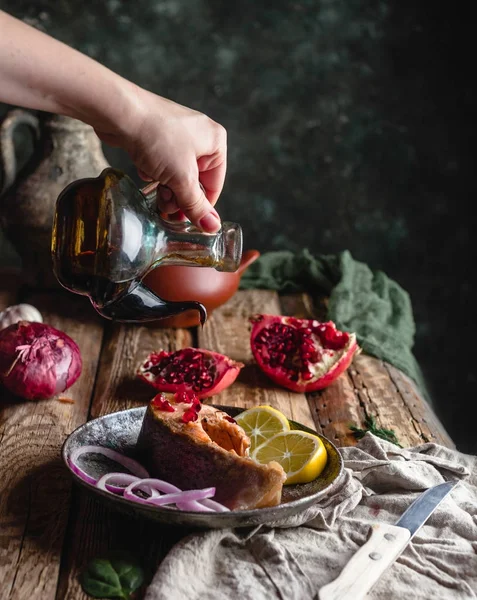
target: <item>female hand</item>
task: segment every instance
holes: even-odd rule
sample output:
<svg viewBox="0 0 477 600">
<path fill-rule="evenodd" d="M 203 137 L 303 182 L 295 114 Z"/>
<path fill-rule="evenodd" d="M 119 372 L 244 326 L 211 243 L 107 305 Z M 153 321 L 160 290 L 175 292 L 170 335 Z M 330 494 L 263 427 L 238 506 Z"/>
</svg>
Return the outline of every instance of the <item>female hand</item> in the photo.
<svg viewBox="0 0 477 600">
<path fill-rule="evenodd" d="M 110 123 L 103 127 L 99 125 L 95 129 L 100 138 L 107 144 L 120 147 L 127 151 L 144 180 L 161 182 L 158 188 L 158 202 L 160 210 L 171 215 L 181 210 L 190 221 L 205 231 L 214 232 L 220 228 L 220 217 L 213 207 L 223 188 L 226 171 L 226 132 L 224 128 L 203 114 L 141 89 L 137 87 L 137 100 L 134 111 L 128 121 L 132 126 L 117 128 Z"/>
</svg>

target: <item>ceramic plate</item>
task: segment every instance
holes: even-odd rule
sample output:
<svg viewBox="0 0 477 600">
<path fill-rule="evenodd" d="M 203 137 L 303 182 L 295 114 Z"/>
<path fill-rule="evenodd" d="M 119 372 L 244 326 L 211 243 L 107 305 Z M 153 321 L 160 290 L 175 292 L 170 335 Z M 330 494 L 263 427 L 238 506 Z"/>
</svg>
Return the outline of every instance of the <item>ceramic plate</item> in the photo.
<svg viewBox="0 0 477 600">
<path fill-rule="evenodd" d="M 343 464 L 341 456 L 336 448 L 329 440 L 301 424 L 290 421 L 292 429 L 298 429 L 319 435 L 325 445 L 328 455 L 327 464 L 322 474 L 311 483 L 283 487 L 282 504 L 276 507 L 220 513 L 200 513 L 175 510 L 162 507 L 149 506 L 131 501 L 101 490 L 85 482 L 69 468 L 69 457 L 77 447 L 87 445 L 96 445 L 108 447 L 134 458 L 137 439 L 142 425 L 146 407 L 141 407 L 109 414 L 90 421 L 76 429 L 66 440 L 62 449 L 62 457 L 75 481 L 111 507 L 132 516 L 140 516 L 171 525 L 206 528 L 246 527 L 271 523 L 298 513 L 323 497 L 332 493 L 343 471 Z M 85 454 L 79 458 L 79 464 L 87 473 L 96 478 L 110 471 L 118 471 L 118 465 L 101 456 Z M 234 418 L 244 409 L 214 405 Z"/>
</svg>

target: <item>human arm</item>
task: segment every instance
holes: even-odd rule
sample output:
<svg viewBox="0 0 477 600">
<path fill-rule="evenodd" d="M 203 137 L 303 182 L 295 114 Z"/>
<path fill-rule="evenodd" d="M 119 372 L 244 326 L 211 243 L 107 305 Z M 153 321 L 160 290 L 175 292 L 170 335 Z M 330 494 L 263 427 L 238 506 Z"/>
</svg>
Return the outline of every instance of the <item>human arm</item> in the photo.
<svg viewBox="0 0 477 600">
<path fill-rule="evenodd" d="M 105 143 L 126 149 L 143 179 L 161 182 L 162 197 L 158 197 L 159 207 L 165 212 L 172 213 L 181 209 L 192 222 L 207 231 L 216 231 L 220 226 L 220 220 L 213 206 L 221 193 L 226 172 L 226 135 L 224 129 L 205 115 L 147 91 L 120 76 L 94 60 L 45 34 L 0 11 L 0 100 L 6 103 L 68 116 L 82 121 L 92 126 Z M 167 202 L 168 187 L 173 193 L 172 201 Z M 202 192 L 200 184 L 204 187 L 206 195 Z"/>
</svg>

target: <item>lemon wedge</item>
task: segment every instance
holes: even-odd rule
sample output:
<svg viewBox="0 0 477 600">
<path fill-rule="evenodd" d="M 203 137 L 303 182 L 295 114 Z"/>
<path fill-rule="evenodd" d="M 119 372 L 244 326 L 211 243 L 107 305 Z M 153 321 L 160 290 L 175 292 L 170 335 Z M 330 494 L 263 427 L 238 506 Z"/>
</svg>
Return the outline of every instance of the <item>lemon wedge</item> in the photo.
<svg viewBox="0 0 477 600">
<path fill-rule="evenodd" d="M 263 405 L 246 410 L 239 414 L 235 419 L 238 425 L 243 428 L 245 432 L 250 439 L 250 452 L 252 452 L 265 441 L 279 433 L 289 431 L 290 427 L 288 420 L 280 411 L 270 406 Z"/>
<path fill-rule="evenodd" d="M 251 458 L 262 464 L 267 464 L 272 461 L 278 462 L 283 468 L 287 477 L 284 485 L 291 484 L 307 483 L 314 480 L 321 474 L 327 463 L 327 454 L 325 446 L 319 437 L 303 431 L 293 430 L 278 433 L 265 441 L 251 453 Z"/>
</svg>

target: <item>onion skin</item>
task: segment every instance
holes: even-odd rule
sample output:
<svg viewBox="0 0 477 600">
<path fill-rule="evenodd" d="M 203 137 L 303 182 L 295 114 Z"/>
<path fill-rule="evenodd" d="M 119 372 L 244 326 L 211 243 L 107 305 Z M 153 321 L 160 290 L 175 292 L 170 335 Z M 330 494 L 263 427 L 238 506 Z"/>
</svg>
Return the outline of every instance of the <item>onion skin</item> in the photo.
<svg viewBox="0 0 477 600">
<path fill-rule="evenodd" d="M 21 321 L 0 331 L 0 381 L 8 390 L 17 396 L 29 400 L 38 400 L 47 399 L 65 391 L 78 379 L 82 370 L 82 360 L 79 347 L 67 334 L 44 323 Z"/>
</svg>

